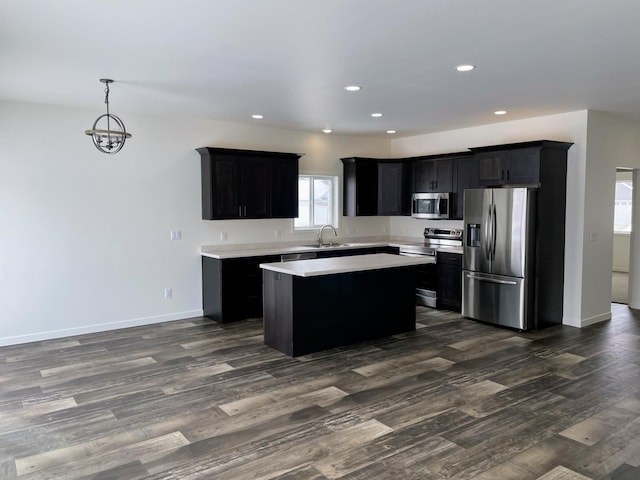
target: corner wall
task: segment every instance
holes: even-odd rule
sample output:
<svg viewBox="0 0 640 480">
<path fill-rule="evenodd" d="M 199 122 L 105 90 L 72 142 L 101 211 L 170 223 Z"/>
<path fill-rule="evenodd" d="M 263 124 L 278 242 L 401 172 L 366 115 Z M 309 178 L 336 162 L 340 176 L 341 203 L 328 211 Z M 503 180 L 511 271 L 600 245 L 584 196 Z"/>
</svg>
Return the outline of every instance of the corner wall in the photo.
<svg viewBox="0 0 640 480">
<path fill-rule="evenodd" d="M 301 173 L 343 174 L 339 158 L 353 155 L 389 157 L 389 141 L 250 126 L 201 118 L 142 115 L 118 111 L 133 136 L 118 155 L 108 155 L 98 152 L 84 132 L 103 111 L 0 101 L 0 265 L 0 345 L 5 345 L 202 315 L 199 246 L 220 243 L 220 232 L 227 232 L 227 243 L 260 243 L 276 241 L 275 230 L 283 232 L 279 241 L 303 241 L 315 238 L 315 234 L 292 234 L 290 220 L 201 221 L 200 158 L 195 147 L 208 146 L 305 153 L 300 162 Z M 387 217 L 341 218 L 340 231 L 349 227 L 353 236 L 387 234 L 389 221 Z M 168 234 L 173 228 L 182 230 L 182 241 L 171 241 Z M 174 289 L 172 299 L 162 298 L 166 286 Z"/>
<path fill-rule="evenodd" d="M 587 148 L 587 132 L 588 112 L 584 110 L 575 112 L 500 123 L 393 140 L 391 147 L 391 156 L 412 156 L 463 151 L 471 147 L 475 147 L 547 139 L 574 143 L 568 153 L 567 210 L 565 253 L 564 324 L 576 326 L 582 326 L 584 316 L 582 303 L 583 289 L 583 255 L 584 209 Z M 391 234 L 402 235 L 420 228 L 413 219 L 394 217 L 391 221 Z M 605 314 L 610 311 L 610 304 L 601 302 L 597 304 L 600 312 Z"/>
<path fill-rule="evenodd" d="M 593 323 L 603 318 L 601 305 L 611 300 L 611 283 L 612 257 L 614 237 L 613 231 L 616 167 L 640 169 L 640 125 L 621 116 L 599 111 L 589 111 L 586 191 L 584 244 L 583 261 L 585 265 L 583 296 L 583 325 Z M 638 247 L 640 236 L 635 231 L 632 235 L 630 267 L 631 271 L 629 307 L 640 308 L 640 251 Z M 637 219 L 635 207 L 638 203 L 634 203 L 634 220 Z"/>
</svg>

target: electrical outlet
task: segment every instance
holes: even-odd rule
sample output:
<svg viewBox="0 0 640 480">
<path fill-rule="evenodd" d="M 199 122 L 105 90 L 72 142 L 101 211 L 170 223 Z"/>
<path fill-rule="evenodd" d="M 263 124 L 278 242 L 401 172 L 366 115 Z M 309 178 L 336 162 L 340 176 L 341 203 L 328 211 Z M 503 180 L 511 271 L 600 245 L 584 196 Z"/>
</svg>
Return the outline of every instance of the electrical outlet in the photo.
<svg viewBox="0 0 640 480">
<path fill-rule="evenodd" d="M 226 242 L 228 237 L 227 236 L 227 232 L 221 232 L 220 235 L 220 241 L 222 242 Z"/>
<path fill-rule="evenodd" d="M 170 239 L 173 240 L 181 240 L 181 230 L 171 230 L 170 233 Z"/>
<path fill-rule="evenodd" d="M 280 229 L 276 229 L 275 232 L 275 237 L 276 239 L 280 239 L 282 236 L 282 231 Z"/>
<path fill-rule="evenodd" d="M 164 291 L 164 297 L 165 299 L 169 299 L 172 298 L 172 288 L 165 288 Z"/>
</svg>

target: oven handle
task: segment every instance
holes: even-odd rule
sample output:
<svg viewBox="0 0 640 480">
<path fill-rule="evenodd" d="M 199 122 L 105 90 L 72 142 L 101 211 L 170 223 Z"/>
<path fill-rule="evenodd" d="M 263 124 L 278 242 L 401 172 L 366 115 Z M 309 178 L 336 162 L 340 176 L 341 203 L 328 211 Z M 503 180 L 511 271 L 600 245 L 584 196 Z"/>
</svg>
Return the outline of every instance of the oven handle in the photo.
<svg viewBox="0 0 640 480">
<path fill-rule="evenodd" d="M 417 253 L 399 252 L 399 256 L 419 257 L 421 258 L 422 257 L 434 258 L 435 260 L 435 256 L 431 255 L 421 254 Z"/>
</svg>

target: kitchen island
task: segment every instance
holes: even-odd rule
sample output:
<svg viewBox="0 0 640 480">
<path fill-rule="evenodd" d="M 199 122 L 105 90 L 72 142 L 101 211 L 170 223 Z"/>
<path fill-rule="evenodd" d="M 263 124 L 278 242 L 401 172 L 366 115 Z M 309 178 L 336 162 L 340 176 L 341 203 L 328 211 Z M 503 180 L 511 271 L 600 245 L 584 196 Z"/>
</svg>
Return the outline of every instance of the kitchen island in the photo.
<svg viewBox="0 0 640 480">
<path fill-rule="evenodd" d="M 265 344 L 290 356 L 296 356 L 391 335 L 415 330 L 415 295 L 417 267 L 432 260 L 424 258 L 382 254 L 373 254 L 346 257 L 315 259 L 261 264 L 263 271 L 263 315 Z"/>
</svg>

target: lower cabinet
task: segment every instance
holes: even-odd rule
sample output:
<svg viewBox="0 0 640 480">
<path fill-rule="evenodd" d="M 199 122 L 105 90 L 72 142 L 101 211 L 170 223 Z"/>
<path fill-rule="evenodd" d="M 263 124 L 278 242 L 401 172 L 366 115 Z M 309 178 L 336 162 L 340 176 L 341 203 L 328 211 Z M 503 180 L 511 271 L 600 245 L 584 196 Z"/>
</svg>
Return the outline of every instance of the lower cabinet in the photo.
<svg viewBox="0 0 640 480">
<path fill-rule="evenodd" d="M 281 255 L 271 255 L 266 256 L 219 259 L 202 256 L 202 263 L 203 312 L 206 317 L 221 323 L 225 323 L 250 318 L 263 317 L 263 270 L 258 266 L 262 263 L 281 262 Z M 387 253 L 398 254 L 398 247 L 370 247 L 350 249 L 331 249 L 315 252 L 318 258 L 323 258 L 380 253 Z"/>
<path fill-rule="evenodd" d="M 203 308 L 204 316 L 221 323 L 225 323 L 248 318 L 262 317 L 262 271 L 259 267 L 260 263 L 267 263 L 280 261 L 280 256 L 268 256 L 266 257 L 250 257 L 227 259 L 218 259 L 207 257 L 202 257 L 203 301 Z"/>
<path fill-rule="evenodd" d="M 462 292 L 462 255 L 448 252 L 437 252 L 437 269 L 438 273 L 437 294 L 437 308 L 461 312 Z"/>
</svg>

